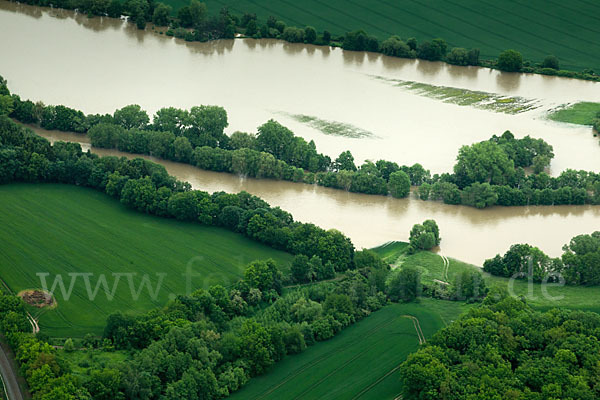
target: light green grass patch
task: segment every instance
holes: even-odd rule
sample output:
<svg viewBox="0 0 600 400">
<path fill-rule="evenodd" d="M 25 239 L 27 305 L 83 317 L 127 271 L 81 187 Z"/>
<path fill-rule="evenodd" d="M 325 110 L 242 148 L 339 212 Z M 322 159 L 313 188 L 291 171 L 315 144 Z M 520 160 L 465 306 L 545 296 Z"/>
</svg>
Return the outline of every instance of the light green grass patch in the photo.
<svg viewBox="0 0 600 400">
<path fill-rule="evenodd" d="M 550 112 L 548 118 L 554 121 L 583 125 L 593 125 L 595 120 L 600 119 L 600 103 L 592 102 L 580 102 L 573 104 L 566 104 Z"/>
<path fill-rule="evenodd" d="M 336 121 L 325 120 L 317 117 L 301 114 L 282 113 L 281 114 L 293 119 L 298 122 L 302 123 L 315 129 L 326 135 L 344 137 L 356 139 L 369 138 L 377 138 L 373 133 L 350 124 Z"/>
<path fill-rule="evenodd" d="M 231 396 L 232 399 L 307 399 L 393 399 L 401 392 L 400 379 L 398 367 L 408 355 L 418 349 L 419 343 L 414 321 L 406 316 L 416 317 L 425 338 L 429 338 L 435 332 L 457 318 L 471 306 L 462 303 L 422 298 L 420 303 L 394 304 L 387 306 L 354 325 L 347 328 L 330 340 L 315 344 L 299 355 L 290 356 L 279 362 L 270 372 L 252 379 L 248 385 Z"/>
<path fill-rule="evenodd" d="M 290 254 L 278 251 L 224 229 L 151 216 L 129 210 L 117 201 L 101 192 L 71 185 L 47 184 L 13 184 L 0 186 L 0 274 L 13 292 L 41 286 L 41 278 L 35 274 L 46 272 L 49 289 L 59 273 L 67 290 L 74 278 L 73 292 L 67 300 L 58 286 L 53 293 L 59 305 L 54 309 L 41 309 L 30 307 L 30 312 L 38 319 L 41 331 L 53 337 L 82 337 L 87 333 L 102 334 L 107 315 L 116 311 L 138 314 L 165 305 L 171 296 L 217 284 L 228 286 L 240 279 L 247 264 L 253 260 L 273 258 L 283 270 L 287 270 L 292 258 Z M 105 276 L 110 292 L 118 279 L 113 274 L 132 273 L 131 286 L 128 276 L 120 277 L 113 297 L 109 298 L 101 285 L 92 301 L 83 277 L 68 274 L 89 274 L 90 287 L 93 293 L 101 275 Z M 164 274 L 156 296 L 151 295 L 147 285 L 140 289 L 145 275 L 155 292 L 160 278 L 159 274 Z M 195 275 L 188 281 L 184 274 L 188 269 Z M 138 296 L 136 300 L 131 291 L 132 285 Z"/>
<path fill-rule="evenodd" d="M 452 283 L 457 275 L 466 270 L 476 270 L 481 272 L 489 287 L 498 286 L 506 289 L 515 296 L 522 297 L 532 306 L 541 310 L 553 308 L 565 308 L 589 311 L 600 312 L 600 287 L 565 286 L 550 283 L 543 285 L 539 283 L 529 282 L 522 279 L 514 280 L 490 275 L 477 266 L 450 258 L 447 281 Z M 432 252 L 422 251 L 412 255 L 406 254 L 407 243 L 393 242 L 380 247 L 372 249 L 377 253 L 387 262 L 391 262 L 401 256 L 405 257 L 402 267 L 412 266 L 417 268 L 423 272 L 422 279 L 424 284 L 431 284 L 435 280 L 446 281 L 443 262 L 440 256 Z"/>
<path fill-rule="evenodd" d="M 58 354 L 69 362 L 73 374 L 80 377 L 84 377 L 88 375 L 90 368 L 94 369 L 117 368 L 125 362 L 132 359 L 131 353 L 124 351 L 107 351 L 100 349 L 83 349 L 67 352 L 62 349 L 58 349 Z"/>
<path fill-rule="evenodd" d="M 374 78 L 387 82 L 415 93 L 422 96 L 461 106 L 470 106 L 480 109 L 509 114 L 517 114 L 533 110 L 541 106 L 538 101 L 521 97 L 511 97 L 485 92 L 445 86 L 437 86 L 419 82 L 391 79 L 379 76 L 373 76 Z"/>
</svg>

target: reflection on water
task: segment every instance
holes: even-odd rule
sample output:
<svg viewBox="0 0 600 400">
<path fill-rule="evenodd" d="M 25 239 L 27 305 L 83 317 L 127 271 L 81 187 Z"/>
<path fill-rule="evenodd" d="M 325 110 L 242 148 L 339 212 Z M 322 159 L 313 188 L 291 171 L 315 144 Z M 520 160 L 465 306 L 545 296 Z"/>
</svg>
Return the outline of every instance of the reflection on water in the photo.
<svg viewBox="0 0 600 400">
<path fill-rule="evenodd" d="M 519 87 L 522 74 L 518 73 L 510 72 L 502 72 L 497 74 L 496 79 L 498 86 L 508 93 L 517 91 Z"/>
<path fill-rule="evenodd" d="M 448 256 L 481 265 L 485 259 L 507 250 L 512 243 L 526 243 L 538 246 L 552 256 L 560 255 L 562 246 L 576 235 L 600 230 L 600 207 L 578 206 L 499 207 L 483 210 L 461 206 L 453 206 L 411 198 L 405 199 L 357 194 L 318 186 L 271 180 L 243 179 L 231 174 L 203 171 L 192 166 L 143 156 L 165 166 L 168 172 L 182 181 L 190 182 L 194 188 L 212 192 L 216 191 L 237 192 L 244 190 L 263 198 L 272 205 L 291 212 L 297 220 L 314 223 L 325 228 L 336 228 L 348 235 L 357 247 L 373 247 L 392 240 L 407 240 L 409 231 L 413 224 L 432 218 L 438 222 L 442 235 L 441 252 Z M 86 149 L 91 148 L 85 136 L 54 131 L 36 130 L 39 134 L 51 140 L 78 141 Z M 134 157 L 130 154 L 112 150 L 93 148 L 93 152 L 102 155 Z"/>
</svg>

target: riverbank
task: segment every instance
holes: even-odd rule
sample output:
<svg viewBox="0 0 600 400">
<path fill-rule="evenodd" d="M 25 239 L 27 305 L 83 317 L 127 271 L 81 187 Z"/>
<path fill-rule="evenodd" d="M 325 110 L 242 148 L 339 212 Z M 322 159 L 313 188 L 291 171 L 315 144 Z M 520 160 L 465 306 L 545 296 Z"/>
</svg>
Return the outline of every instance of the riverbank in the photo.
<svg viewBox="0 0 600 400">
<path fill-rule="evenodd" d="M 386 242 L 400 240 L 408 241 L 410 227 L 414 224 L 430 218 L 435 219 L 443 232 L 442 251 L 447 255 L 479 266 L 492 254 L 502 253 L 515 242 L 525 242 L 537 246 L 551 256 L 558 256 L 562 245 L 575 235 L 594 232 L 600 224 L 600 208 L 591 206 L 558 206 L 494 207 L 483 210 L 462 206 L 454 206 L 436 202 L 424 202 L 412 196 L 405 199 L 358 194 L 312 185 L 265 179 L 241 178 L 233 174 L 204 171 L 190 165 L 157 159 L 153 157 L 91 147 L 84 136 L 62 132 L 37 130 L 37 134 L 53 142 L 58 141 L 80 142 L 85 152 L 89 150 L 96 154 L 130 158 L 141 157 L 159 163 L 165 167 L 168 173 L 180 180 L 189 182 L 193 188 L 211 192 L 224 191 L 230 193 L 237 193 L 243 190 L 262 198 L 271 204 L 292 213 L 298 221 L 314 223 L 326 229 L 335 228 L 347 235 L 358 248 L 371 248 Z"/>
<path fill-rule="evenodd" d="M 295 9 L 302 15 L 301 19 L 289 15 L 290 9 L 286 4 L 269 3 L 269 8 L 254 2 L 236 1 L 215 2 L 208 0 L 209 17 L 216 18 L 209 24 L 214 28 L 205 32 L 196 26 L 195 30 L 177 15 L 156 17 L 152 13 L 157 4 L 152 4 L 144 15 L 118 2 L 108 5 L 71 2 L 69 8 L 77 9 L 90 17 L 94 15 L 118 17 L 123 12 L 142 30 L 148 21 L 171 27 L 167 30 L 161 28 L 157 32 L 179 37 L 188 41 L 205 41 L 214 38 L 233 38 L 236 32 L 255 38 L 273 38 L 325 46 L 342 47 L 348 50 L 368 50 L 392 55 L 398 51 L 387 51 L 385 39 L 401 36 L 408 44 L 402 42 L 406 50 L 402 52 L 404 57 L 444 61 L 455 64 L 467 65 L 466 60 L 453 61 L 451 50 L 455 47 L 477 49 L 477 60 L 468 65 L 479 65 L 490 68 L 498 68 L 496 58 L 501 51 L 512 48 L 523 52 L 525 61 L 519 69 L 523 72 L 557 76 L 596 81 L 600 80 L 600 75 L 594 74 L 600 67 L 590 55 L 597 44 L 584 37 L 594 28 L 579 18 L 576 25 L 562 18 L 564 10 L 544 4 L 530 4 L 525 7 L 518 3 L 511 4 L 509 13 L 504 7 L 488 5 L 492 15 L 503 15 L 502 27 L 498 26 L 498 18 L 476 11 L 478 4 L 465 5 L 445 4 L 443 13 L 431 5 L 414 4 L 389 5 L 388 15 L 374 12 L 372 7 L 359 4 L 328 4 L 325 11 L 321 3 L 309 3 Z M 429 46 L 441 37 L 449 42 L 444 44 L 442 54 L 434 56 L 420 47 L 421 42 Z M 558 64 L 549 68 L 541 62 L 550 54 L 557 55 L 570 70 L 559 70 Z M 348 45 L 348 36 L 363 35 L 363 46 Z M 370 15 L 369 22 L 339 9 L 355 9 L 361 15 Z M 175 10 L 188 7 L 179 0 L 167 0 L 166 4 L 175 6 Z M 538 12 L 546 14 L 554 22 L 551 26 L 539 20 Z M 532 31 L 521 29 L 515 19 L 523 19 Z M 579 16 L 586 16 L 581 12 L 590 5 L 578 1 Z M 226 14 L 228 22 L 221 22 L 217 16 L 217 9 L 221 9 L 221 21 Z M 440 20 L 432 12 L 432 8 L 446 17 Z M 505 24 L 514 24 L 515 29 L 506 31 Z M 33 4 L 46 5 L 45 1 L 30 0 Z M 470 21 L 466 26 L 463 19 L 467 14 Z M 480 48 L 485 59 L 479 61 Z M 319 34 L 311 27 L 306 25 L 314 25 L 319 30 Z M 228 11 L 234 11 L 240 15 L 231 15 Z M 308 10 L 320 10 L 316 14 Z M 365 32 L 379 32 L 371 35 Z M 572 34 L 580 31 L 579 35 Z"/>
</svg>

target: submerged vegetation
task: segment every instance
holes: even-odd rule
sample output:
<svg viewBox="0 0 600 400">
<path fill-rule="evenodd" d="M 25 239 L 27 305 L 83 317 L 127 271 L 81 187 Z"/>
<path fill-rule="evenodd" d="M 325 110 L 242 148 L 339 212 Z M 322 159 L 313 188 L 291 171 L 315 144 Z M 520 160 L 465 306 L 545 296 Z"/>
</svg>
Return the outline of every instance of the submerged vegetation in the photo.
<svg viewBox="0 0 600 400">
<path fill-rule="evenodd" d="M 502 96 L 497 94 L 445 86 L 437 86 L 425 83 L 386 78 L 379 76 L 375 76 L 374 78 L 393 84 L 422 96 L 461 106 L 470 106 L 486 110 L 511 114 L 517 114 L 533 110 L 541 106 L 536 100 L 519 97 Z"/>
<path fill-rule="evenodd" d="M 350 124 L 341 122 L 326 120 L 313 116 L 299 114 L 281 113 L 284 115 L 318 130 L 325 135 L 338 136 L 357 139 L 368 138 L 377 138 L 373 133 Z"/>
</svg>

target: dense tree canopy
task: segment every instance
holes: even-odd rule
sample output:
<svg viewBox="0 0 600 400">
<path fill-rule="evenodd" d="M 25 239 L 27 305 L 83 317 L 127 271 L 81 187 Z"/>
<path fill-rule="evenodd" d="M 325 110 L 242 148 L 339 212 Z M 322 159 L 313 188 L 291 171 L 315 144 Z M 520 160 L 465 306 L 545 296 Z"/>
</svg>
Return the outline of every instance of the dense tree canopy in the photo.
<svg viewBox="0 0 600 400">
<path fill-rule="evenodd" d="M 437 333 L 418 351 L 408 357 L 401 367 L 403 398 L 407 400 L 472 399 L 593 399 L 598 397 L 597 367 L 600 360 L 600 316 L 594 313 L 562 310 L 551 310 L 544 313 L 533 310 L 522 302 L 499 292 L 487 296 L 483 306 L 471 310 L 465 315 Z"/>
</svg>

